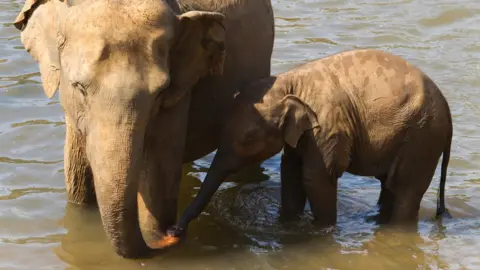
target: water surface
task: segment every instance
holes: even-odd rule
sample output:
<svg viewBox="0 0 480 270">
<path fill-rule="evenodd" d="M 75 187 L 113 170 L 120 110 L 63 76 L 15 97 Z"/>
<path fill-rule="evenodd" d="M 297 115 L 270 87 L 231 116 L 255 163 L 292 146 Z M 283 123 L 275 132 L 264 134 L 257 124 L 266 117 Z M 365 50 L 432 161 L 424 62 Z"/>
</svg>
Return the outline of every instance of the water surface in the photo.
<svg viewBox="0 0 480 270">
<path fill-rule="evenodd" d="M 23 5 L 23 0 L 0 0 L 0 269 L 480 269 L 480 65 L 480 6 L 476 0 L 449 1 L 445 0 L 353 1 L 273 0 L 276 22 L 276 38 L 272 64 L 274 73 L 285 71 L 307 61 L 345 50 L 356 48 L 378 48 L 400 55 L 419 67 L 437 82 L 450 103 L 454 121 L 454 135 L 447 184 L 447 205 L 455 218 L 440 224 L 433 220 L 440 167 L 422 202 L 418 227 L 414 229 L 389 229 L 367 222 L 364 217 L 374 212 L 380 184 L 373 179 L 344 175 L 340 181 L 339 206 L 339 223 L 334 230 L 322 231 L 312 229 L 308 208 L 303 220 L 292 227 L 284 227 L 277 222 L 279 199 L 279 156 L 263 163 L 261 171 L 253 170 L 235 179 L 250 183 L 226 182 L 203 215 L 191 225 L 186 243 L 176 249 L 150 260 L 127 261 L 116 256 L 107 241 L 96 209 L 85 209 L 67 204 L 63 176 L 64 120 L 57 96 L 50 101 L 43 94 L 37 65 L 21 46 L 18 32 L 11 23 Z M 180 211 L 184 209 L 196 193 L 211 160 L 210 155 L 185 167 L 185 176 L 182 183 Z"/>
</svg>

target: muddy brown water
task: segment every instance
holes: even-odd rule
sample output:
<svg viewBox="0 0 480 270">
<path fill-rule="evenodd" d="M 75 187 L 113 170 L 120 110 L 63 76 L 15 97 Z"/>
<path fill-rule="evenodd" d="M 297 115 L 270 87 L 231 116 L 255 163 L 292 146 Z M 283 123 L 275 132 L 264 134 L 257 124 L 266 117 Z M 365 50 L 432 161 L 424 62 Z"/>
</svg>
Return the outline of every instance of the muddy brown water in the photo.
<svg viewBox="0 0 480 270">
<path fill-rule="evenodd" d="M 18 32 L 11 23 L 23 4 L 23 0 L 8 1 L 0 0 L 0 269 L 480 269 L 480 3 L 475 0 L 326 1 L 304 0 L 273 0 L 276 22 L 276 38 L 272 64 L 274 73 L 282 72 L 306 61 L 344 50 L 356 48 L 378 48 L 401 55 L 422 69 L 436 81 L 449 101 L 454 119 L 454 139 L 447 183 L 446 202 L 454 218 L 440 223 L 433 221 L 440 168 L 422 202 L 418 227 L 413 229 L 380 227 L 365 220 L 365 216 L 372 214 L 379 192 L 379 184 L 376 180 L 345 174 L 340 181 L 338 226 L 330 231 L 312 229 L 308 208 L 303 220 L 287 228 L 276 221 L 279 202 L 279 156 L 264 162 L 261 170 L 247 171 L 222 187 L 208 208 L 198 220 L 192 223 L 186 243 L 176 249 L 149 260 L 127 261 L 116 256 L 107 241 L 96 209 L 84 209 L 67 204 L 63 176 L 64 121 L 57 97 L 49 100 L 43 95 L 37 65 L 23 49 Z M 185 167 L 185 176 L 182 183 L 180 211 L 184 209 L 197 191 L 211 160 L 210 155 Z"/>
</svg>

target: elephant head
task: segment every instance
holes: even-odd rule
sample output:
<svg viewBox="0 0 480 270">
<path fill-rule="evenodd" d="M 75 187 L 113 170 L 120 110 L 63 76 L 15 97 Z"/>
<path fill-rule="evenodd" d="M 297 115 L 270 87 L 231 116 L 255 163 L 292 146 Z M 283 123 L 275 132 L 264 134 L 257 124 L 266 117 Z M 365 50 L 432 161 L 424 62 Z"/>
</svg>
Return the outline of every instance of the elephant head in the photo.
<svg viewBox="0 0 480 270">
<path fill-rule="evenodd" d="M 289 94 L 291 86 L 288 79 L 274 76 L 257 81 L 248 86 L 238 93 L 222 134 L 222 140 L 216 155 L 234 157 L 232 162 L 241 166 L 255 162 L 260 162 L 272 156 L 281 151 L 285 144 L 295 149 L 299 140 L 306 131 L 318 127 L 316 114 L 307 104 L 294 94 Z"/>
<path fill-rule="evenodd" d="M 51 98 L 59 88 L 60 101 L 68 124 L 85 138 L 85 151 L 93 173 L 97 198 L 104 227 L 117 253 L 125 257 L 134 257 L 148 253 L 149 249 L 142 237 L 138 220 L 137 197 L 146 129 L 150 118 L 164 103 L 171 106 L 204 75 L 221 73 L 225 51 L 223 14 L 212 12 L 190 11 L 180 15 L 175 15 L 166 2 L 159 0 L 64 1 L 60 0 L 28 0 L 13 24 L 21 31 L 21 40 L 29 54 L 39 63 L 42 83 L 46 96 Z"/>
</svg>

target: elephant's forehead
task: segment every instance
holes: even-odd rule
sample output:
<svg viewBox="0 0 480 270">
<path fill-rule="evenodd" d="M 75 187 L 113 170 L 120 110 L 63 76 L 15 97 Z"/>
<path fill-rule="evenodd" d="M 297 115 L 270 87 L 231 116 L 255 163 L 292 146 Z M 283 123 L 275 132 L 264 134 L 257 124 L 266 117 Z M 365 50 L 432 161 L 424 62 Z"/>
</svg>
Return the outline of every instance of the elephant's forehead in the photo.
<svg viewBox="0 0 480 270">
<path fill-rule="evenodd" d="M 99 34 L 115 36 L 128 35 L 134 35 L 139 36 L 155 29 L 158 31 L 169 32 L 173 31 L 175 16 L 163 1 L 155 0 L 134 1 L 120 0 L 112 0 L 108 1 L 89 1 L 85 2 L 80 5 L 72 7 L 72 13 L 70 13 L 70 24 L 80 31 L 95 32 Z"/>
</svg>

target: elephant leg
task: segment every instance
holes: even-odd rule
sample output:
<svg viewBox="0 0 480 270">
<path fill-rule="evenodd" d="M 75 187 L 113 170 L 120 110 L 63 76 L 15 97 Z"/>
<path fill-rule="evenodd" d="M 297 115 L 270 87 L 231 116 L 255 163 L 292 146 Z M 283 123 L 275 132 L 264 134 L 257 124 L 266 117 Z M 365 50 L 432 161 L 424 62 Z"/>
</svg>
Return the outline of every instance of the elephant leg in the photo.
<svg viewBox="0 0 480 270">
<path fill-rule="evenodd" d="M 328 170 L 325 164 L 324 159 L 317 146 L 313 143 L 305 147 L 305 152 L 302 158 L 302 179 L 305 191 L 313 214 L 317 224 L 327 226 L 336 224 L 337 206 L 337 179 L 334 175 L 330 175 Z"/>
<path fill-rule="evenodd" d="M 382 209 L 380 213 L 384 216 L 390 215 L 389 222 L 392 223 L 400 223 L 414 221 L 418 218 L 418 214 L 423 196 L 427 190 L 434 173 L 434 169 L 430 172 L 423 172 L 416 175 L 412 173 L 399 173 L 398 177 L 395 180 L 399 182 L 404 182 L 411 179 L 418 181 L 416 184 L 412 180 L 410 184 L 397 187 L 393 192 L 393 199 L 390 207 Z"/>
<path fill-rule="evenodd" d="M 64 170 L 67 195 L 68 201 L 75 204 L 80 204 L 87 205 L 96 203 L 96 198 L 92 171 L 86 156 L 85 147 L 85 137 L 77 132 L 71 125 L 68 118 L 66 116 L 66 136 L 64 150 Z"/>
<path fill-rule="evenodd" d="M 282 220 L 288 220 L 301 214 L 304 210 L 306 202 L 306 195 L 302 180 L 302 162 L 300 157 L 296 156 L 292 149 L 288 146 L 285 146 L 281 159 L 281 212 L 280 216 Z"/>
<path fill-rule="evenodd" d="M 174 106 L 160 110 L 148 127 L 145 145 L 146 164 L 140 183 L 138 198 L 141 225 L 144 236 L 153 248 L 163 248 L 173 244 L 177 240 L 166 236 L 166 229 L 175 224 L 177 215 L 177 203 L 180 183 L 182 175 L 183 155 L 184 150 L 190 98 L 190 93 L 187 96 Z"/>
<path fill-rule="evenodd" d="M 378 176 L 374 178 L 377 178 L 381 183 L 381 189 L 380 194 L 378 199 L 377 204 L 378 205 L 380 206 L 386 202 L 388 194 L 388 192 L 385 188 L 385 184 L 387 179 L 387 176 L 383 176 L 379 177 Z"/>
<path fill-rule="evenodd" d="M 377 202 L 377 206 L 378 204 L 380 210 L 380 214 L 374 218 L 380 223 L 384 223 L 390 219 L 390 214 L 392 211 L 392 207 L 394 200 L 394 195 L 386 186 L 387 176 L 384 176 L 380 177 L 375 177 L 380 180 L 381 184 L 381 189 L 378 201 Z"/>
<path fill-rule="evenodd" d="M 417 141 L 418 145 L 413 143 L 398 156 L 392 171 L 389 176 L 386 187 L 393 195 L 393 199 L 391 209 L 386 209 L 383 211 L 391 211 L 389 223 L 400 223 L 414 221 L 417 219 L 421 201 L 424 194 L 427 190 L 434 174 L 442 149 L 423 149 L 426 147 L 420 147 L 421 143 Z"/>
</svg>

